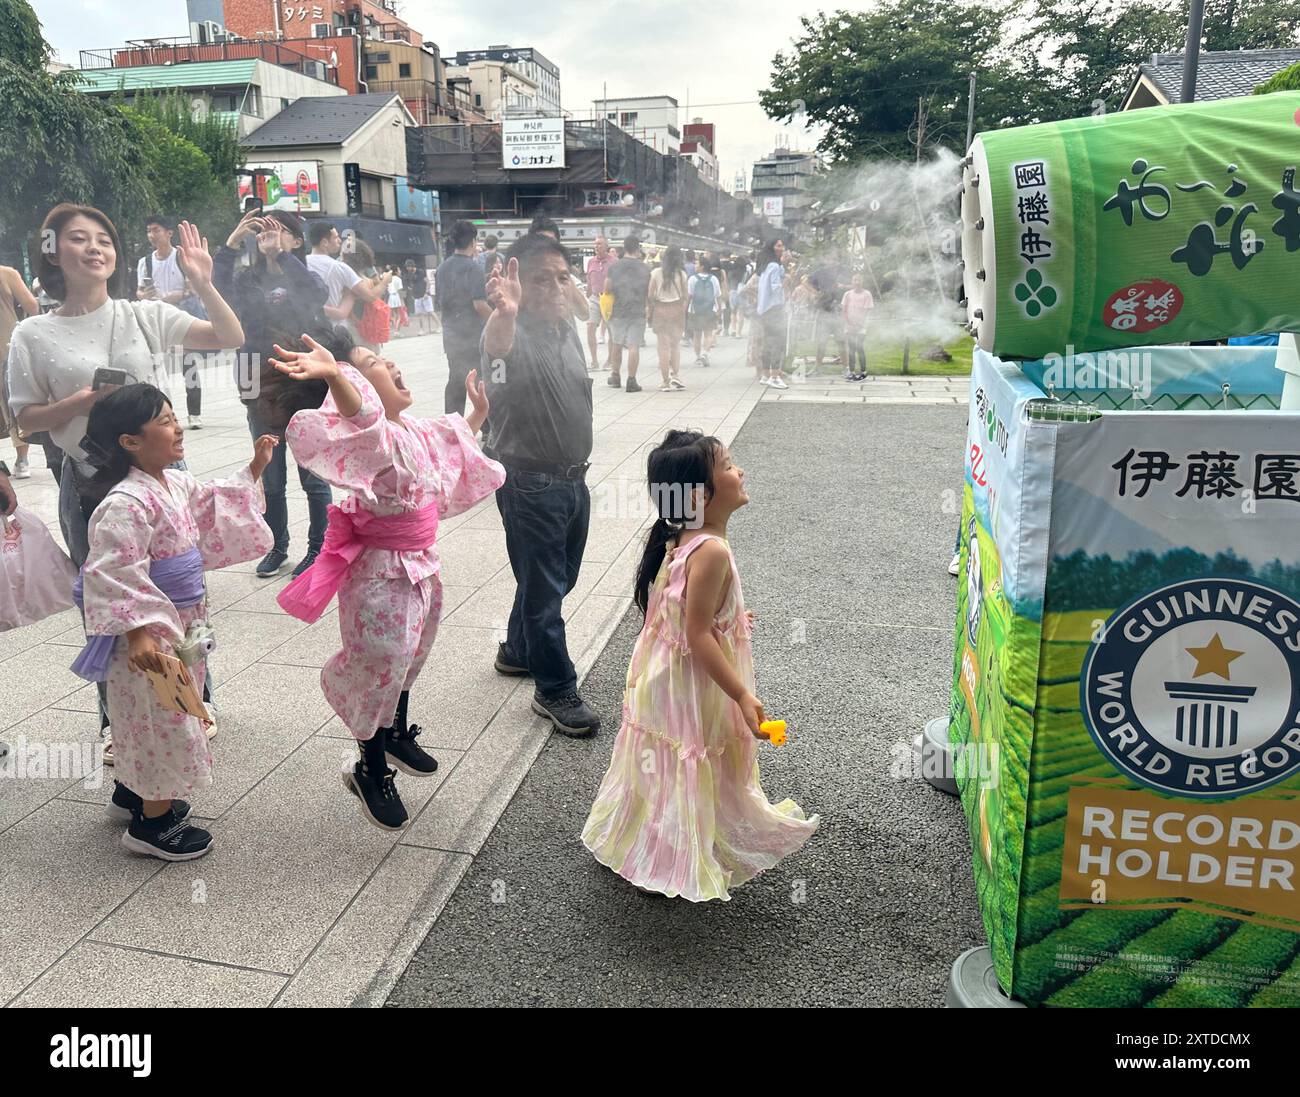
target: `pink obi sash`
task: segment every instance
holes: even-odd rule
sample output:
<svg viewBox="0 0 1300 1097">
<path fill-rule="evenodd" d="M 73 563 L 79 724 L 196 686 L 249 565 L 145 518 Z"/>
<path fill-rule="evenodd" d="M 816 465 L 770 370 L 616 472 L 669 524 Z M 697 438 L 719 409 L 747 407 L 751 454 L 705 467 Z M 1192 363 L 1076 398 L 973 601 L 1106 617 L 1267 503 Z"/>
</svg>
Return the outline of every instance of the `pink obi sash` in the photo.
<svg viewBox="0 0 1300 1097">
<path fill-rule="evenodd" d="M 435 542 L 438 525 L 438 512 L 435 504 L 416 511 L 388 516 L 375 515 L 365 511 L 349 513 L 331 504 L 324 544 L 315 562 L 280 592 L 276 602 L 289 614 L 309 623 L 318 620 L 338 590 L 348 570 L 366 548 L 372 547 L 400 552 L 425 551 Z"/>
</svg>

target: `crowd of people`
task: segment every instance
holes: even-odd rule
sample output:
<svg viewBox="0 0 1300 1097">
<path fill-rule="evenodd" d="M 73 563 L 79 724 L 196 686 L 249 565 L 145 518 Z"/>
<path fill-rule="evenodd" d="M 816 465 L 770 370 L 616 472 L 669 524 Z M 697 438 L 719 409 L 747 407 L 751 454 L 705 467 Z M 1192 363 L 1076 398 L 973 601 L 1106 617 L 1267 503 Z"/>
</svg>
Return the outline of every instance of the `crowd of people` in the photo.
<svg viewBox="0 0 1300 1097">
<path fill-rule="evenodd" d="M 646 325 L 657 331 L 663 388 L 678 391 L 683 339 L 704 368 L 717 335 L 761 331 L 768 383 L 779 381 L 785 340 L 780 320 L 790 279 L 778 241 L 751 263 L 666 249 L 652 271 L 635 236 L 613 256 L 603 240 L 587 270 L 578 272 L 554 222 L 540 218 L 502 254 L 464 221 L 452 227 L 450 254 L 431 278 L 410 265 L 380 271 L 360 240 L 348 248 L 333 225 L 280 211 L 250 210 L 215 250 L 193 224 L 152 217 L 133 295 L 123 287 L 124 250 L 114 223 L 97 208 L 62 203 L 44 218 L 38 273 L 45 306 L 12 271 L 0 270 L 0 320 L 5 322 L 4 410 L 21 440 L 44 434 L 57 452 L 60 530 L 78 575 L 73 591 L 88 637 L 72 668 L 98 686 L 106 760 L 117 767 L 107 814 L 123 824 L 125 848 L 172 862 L 202 857 L 214 847 L 212 833 L 191 823 L 189 798 L 211 784 L 216 716 L 207 656 L 220 649 L 220 624 L 209 621 L 204 571 L 247 561 L 266 579 L 288 567 L 287 454 L 292 452 L 309 506 L 307 548 L 277 600 L 286 613 L 314 622 L 337 596 L 340 648 L 321 671 L 321 691 L 359 745 L 342 783 L 372 825 L 398 831 L 409 822 L 396 777 L 427 777 L 438 770 L 408 712 L 411 689 L 435 641 L 443 602 L 438 523 L 494 495 L 516 588 L 507 630 L 493 660 L 496 673 L 533 680 L 532 708 L 563 735 L 591 736 L 602 720 L 581 696 L 564 626 L 563 599 L 576 586 L 589 530 L 595 339 L 607 331 L 609 383 L 633 393 Z M 749 646 L 752 626 L 726 535 L 729 516 L 749 502 L 742 472 L 722 442 L 695 432 L 671 430 L 649 457 L 647 488 L 657 510 L 632 593 L 645 616 L 611 764 L 581 837 L 596 857 L 641 890 L 698 901 L 718 898 L 804 844 L 818 824 L 790 801 L 770 805 L 757 781 L 757 742 L 768 738 Z M 252 457 L 233 477 L 202 484 L 185 469 L 184 428 L 167 392 L 176 352 L 235 351 Z M 438 316 L 449 368 L 443 415 L 416 418 L 401 370 L 372 344 L 382 303 L 390 315 Z M 16 481 L 31 473 L 24 453 L 13 473 L 0 462 L 0 515 L 16 513 Z M 198 403 L 188 403 L 189 427 L 203 426 Z"/>
</svg>

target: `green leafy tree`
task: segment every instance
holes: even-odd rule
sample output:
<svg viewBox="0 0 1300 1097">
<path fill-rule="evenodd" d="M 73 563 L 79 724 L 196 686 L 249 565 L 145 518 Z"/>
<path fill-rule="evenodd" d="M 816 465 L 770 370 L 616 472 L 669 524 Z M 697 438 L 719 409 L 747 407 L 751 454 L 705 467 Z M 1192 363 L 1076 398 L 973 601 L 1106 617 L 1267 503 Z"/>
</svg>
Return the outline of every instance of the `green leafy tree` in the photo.
<svg viewBox="0 0 1300 1097">
<path fill-rule="evenodd" d="M 39 21 L 32 7 L 24 0 L 0 0 L 0 57 L 29 72 L 43 72 L 52 55 L 52 51 L 43 38 Z"/>
<path fill-rule="evenodd" d="M 1300 41 L 1300 0 L 1207 0 L 1203 25 L 1205 50 L 1214 51 L 1295 47 Z"/>
<path fill-rule="evenodd" d="M 1118 110 L 1136 78 L 1137 67 L 1156 53 L 1181 53 L 1185 47 L 1187 24 L 1186 0 L 1097 0 L 1083 5 L 1076 0 L 1037 0 L 1018 47 L 1048 58 L 1045 87 L 1060 118 L 1100 110 Z M 1300 0 L 1207 0 L 1203 25 L 1203 49 L 1214 52 L 1294 46 L 1300 38 Z"/>
<path fill-rule="evenodd" d="M 1271 78 L 1254 89 L 1254 94 L 1266 94 L 1279 91 L 1300 90 L 1300 62 L 1277 73 Z"/>
<path fill-rule="evenodd" d="M 1036 61 L 1015 56 L 1004 41 L 1002 27 L 1011 10 L 1008 5 L 979 3 L 968 0 L 892 0 L 868 12 L 839 11 L 802 18 L 803 35 L 773 59 L 770 86 L 760 94 L 760 102 L 770 116 L 787 122 L 799 114 L 828 128 L 818 147 L 835 160 L 853 160 L 884 154 L 902 158 L 914 154 L 918 111 L 926 114 L 924 145 L 942 144 L 962 152 L 965 140 L 969 72 L 977 78 L 976 129 L 1042 120 L 1035 94 Z"/>
<path fill-rule="evenodd" d="M 128 112 L 143 122 L 150 131 L 168 134 L 182 142 L 186 149 L 200 154 L 202 161 L 193 160 L 187 151 L 182 158 L 188 168 L 181 169 L 181 176 L 173 182 L 163 170 L 156 171 L 152 177 L 159 209 L 146 212 L 161 212 L 196 222 L 211 240 L 225 239 L 239 219 L 236 170 L 245 162 L 234 122 L 206 111 L 196 112 L 187 98 L 175 92 L 164 95 L 137 96 Z M 179 145 L 168 143 L 170 157 L 182 156 Z"/>
</svg>

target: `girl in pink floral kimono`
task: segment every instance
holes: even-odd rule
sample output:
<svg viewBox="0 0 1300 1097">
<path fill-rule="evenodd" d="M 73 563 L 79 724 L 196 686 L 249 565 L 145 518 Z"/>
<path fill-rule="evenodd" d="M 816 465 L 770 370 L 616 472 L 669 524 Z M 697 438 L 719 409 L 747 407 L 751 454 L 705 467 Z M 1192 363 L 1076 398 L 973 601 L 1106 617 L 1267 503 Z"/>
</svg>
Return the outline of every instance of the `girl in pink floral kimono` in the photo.
<svg viewBox="0 0 1300 1097">
<path fill-rule="evenodd" d="M 412 776 L 432 776 L 438 763 L 415 743 L 421 728 L 406 721 L 410 689 L 424 664 L 435 637 L 443 600 L 435 542 L 438 520 L 466 511 L 504 483 L 504 468 L 484 456 L 473 437 L 489 413 L 485 390 L 473 371 L 465 384 L 474 409 L 467 418 L 454 414 L 423 420 L 403 414 L 414 401 L 396 366 L 365 347 L 354 348 L 349 366 L 336 362 L 331 353 L 304 335 L 310 353 L 288 352 L 277 346 L 274 367 L 295 380 L 325 380 L 330 392 L 320 410 L 298 411 L 285 432 L 296 462 L 350 495 L 331 509 L 324 547 L 314 564 L 280 593 L 280 605 L 299 619 L 316 621 L 337 591 L 342 648 L 323 668 L 321 679 L 324 696 L 360 745 L 360 760 L 342 774 L 345 787 L 357 797 L 365 817 L 380 829 L 399 830 L 409 818 L 397 792 L 391 765 Z"/>
<path fill-rule="evenodd" d="M 86 679 L 106 682 L 108 714 L 114 734 L 116 785 L 107 813 L 129 824 L 121 842 L 130 850 L 173 862 L 203 857 L 212 847 L 212 834 L 186 822 L 190 806 L 179 797 L 210 785 L 212 760 L 202 720 L 161 705 L 145 670 L 165 671 L 160 654 L 179 655 L 197 692 L 201 692 L 211 632 L 203 628 L 207 616 L 203 571 L 258 558 L 268 550 L 273 538 L 263 519 L 259 478 L 278 439 L 268 435 L 256 439 L 253 460 L 230 481 L 197 482 L 189 473 L 167 467 L 184 458 L 183 431 L 165 394 L 150 384 L 132 384 L 111 393 L 93 405 L 83 446 L 98 469 L 93 482 L 105 494 L 89 522 L 89 555 L 73 592 L 83 605 L 88 642 L 72 668 Z"/>
</svg>

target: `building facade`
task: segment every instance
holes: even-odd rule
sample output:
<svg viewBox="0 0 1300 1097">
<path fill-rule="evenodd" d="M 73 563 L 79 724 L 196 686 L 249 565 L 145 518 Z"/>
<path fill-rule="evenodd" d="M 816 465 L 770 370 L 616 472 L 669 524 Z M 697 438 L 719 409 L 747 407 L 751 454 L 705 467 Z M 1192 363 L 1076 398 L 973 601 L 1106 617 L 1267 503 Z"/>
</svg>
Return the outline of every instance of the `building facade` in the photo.
<svg viewBox="0 0 1300 1097">
<path fill-rule="evenodd" d="M 473 109 L 490 121 L 512 116 L 533 116 L 549 113 L 542 108 L 539 86 L 511 63 L 479 59 L 466 65 L 448 68 L 448 72 L 453 81 L 465 81 Z"/>
<path fill-rule="evenodd" d="M 797 239 L 809 239 L 812 234 L 809 218 L 813 197 L 808 188 L 811 178 L 820 171 L 820 159 L 817 154 L 777 148 L 768 156 L 753 165 L 751 190 L 755 212 L 773 228 L 784 232 Z"/>
<path fill-rule="evenodd" d="M 304 215 L 326 217 L 341 230 L 352 229 L 372 246 L 382 261 L 397 262 L 411 256 L 425 261 L 436 255 L 432 220 L 406 220 L 410 202 L 401 200 L 401 191 L 419 183 L 409 178 L 407 159 L 407 133 L 416 129 L 416 122 L 397 93 L 374 93 L 340 98 L 302 98 L 242 141 L 246 152 L 246 171 L 278 170 L 281 165 L 314 164 L 320 198 Z"/>
<path fill-rule="evenodd" d="M 560 69 L 533 47 L 493 46 L 482 50 L 459 51 L 451 60 L 460 74 L 476 65 L 483 64 L 508 68 L 523 83 L 531 87 L 532 107 L 535 113 L 547 116 L 562 115 Z M 498 97 L 483 97 L 479 109 L 489 111 Z M 505 106 L 510 101 L 504 96 L 498 96 Z"/>
<path fill-rule="evenodd" d="M 245 138 L 302 96 L 326 97 L 347 95 L 346 90 L 328 81 L 255 57 L 233 60 L 189 63 L 177 65 L 140 65 L 131 67 L 81 69 L 79 91 L 100 98 L 109 98 L 120 91 L 128 103 L 139 93 L 149 94 L 178 92 L 187 97 L 193 110 L 226 117 L 235 122 L 238 135 Z"/>
<path fill-rule="evenodd" d="M 566 240 L 589 239 L 606 225 L 636 224 L 648 241 L 678 243 L 721 251 L 753 247 L 760 227 L 748 202 L 739 201 L 702 177 L 691 162 L 676 153 L 658 152 L 610 122 L 568 120 L 564 122 L 564 167 L 507 169 L 499 124 L 472 126 L 427 126 L 408 132 L 408 159 L 413 183 L 439 192 L 443 224 L 462 218 L 510 231 L 540 212 L 568 226 Z"/>
<path fill-rule="evenodd" d="M 702 179 L 715 187 L 721 187 L 720 169 L 716 149 L 716 130 L 714 124 L 705 122 L 700 118 L 695 118 L 692 123 L 684 125 L 680 147 L 680 155 L 689 160 L 696 168 Z"/>
<path fill-rule="evenodd" d="M 328 36 L 332 33 L 384 40 L 404 41 L 418 47 L 423 37 L 400 17 L 396 0 L 317 0 L 294 3 L 278 0 L 187 0 L 192 39 L 198 41 L 201 35 L 235 35 L 248 39 L 280 40 Z"/>
<path fill-rule="evenodd" d="M 593 118 L 606 120 L 658 152 L 677 156 L 680 150 L 681 134 L 678 123 L 679 106 L 677 100 L 669 95 L 596 100 L 593 104 Z"/>
</svg>

